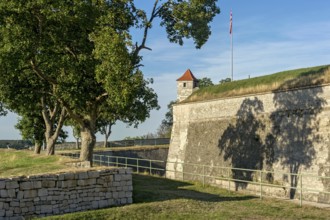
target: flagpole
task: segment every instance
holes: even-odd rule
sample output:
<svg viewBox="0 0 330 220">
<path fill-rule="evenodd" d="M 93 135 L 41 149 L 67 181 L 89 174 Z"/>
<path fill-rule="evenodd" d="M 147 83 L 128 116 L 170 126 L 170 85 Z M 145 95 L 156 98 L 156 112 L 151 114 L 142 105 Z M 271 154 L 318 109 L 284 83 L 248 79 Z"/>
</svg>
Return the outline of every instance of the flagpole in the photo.
<svg viewBox="0 0 330 220">
<path fill-rule="evenodd" d="M 230 27 L 231 43 L 231 81 L 233 81 L 233 32 L 232 17 L 232 11 L 231 9 L 230 18 Z"/>
</svg>

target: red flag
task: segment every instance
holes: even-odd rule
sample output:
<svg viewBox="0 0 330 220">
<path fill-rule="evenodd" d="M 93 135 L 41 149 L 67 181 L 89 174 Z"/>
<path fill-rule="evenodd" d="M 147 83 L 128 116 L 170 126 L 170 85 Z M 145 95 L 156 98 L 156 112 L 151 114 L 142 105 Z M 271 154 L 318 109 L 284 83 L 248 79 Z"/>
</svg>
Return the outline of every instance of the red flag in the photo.
<svg viewBox="0 0 330 220">
<path fill-rule="evenodd" d="M 230 34 L 232 34 L 232 10 L 230 13 Z"/>
</svg>

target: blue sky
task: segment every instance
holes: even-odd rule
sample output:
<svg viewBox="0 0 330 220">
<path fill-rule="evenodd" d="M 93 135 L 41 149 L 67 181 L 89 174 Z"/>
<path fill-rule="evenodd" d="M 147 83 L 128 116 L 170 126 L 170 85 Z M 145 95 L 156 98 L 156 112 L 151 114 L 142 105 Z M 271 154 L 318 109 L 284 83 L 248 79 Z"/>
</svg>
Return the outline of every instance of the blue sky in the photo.
<svg viewBox="0 0 330 220">
<path fill-rule="evenodd" d="M 153 51 L 143 51 L 143 71 L 146 77 L 154 79 L 153 87 L 158 95 L 161 110 L 151 112 L 151 117 L 138 127 L 138 129 L 128 128 L 124 124 L 118 123 L 113 129 L 111 140 L 117 140 L 129 136 L 143 135 L 149 132 L 154 133 L 164 117 L 169 102 L 176 99 L 176 80 L 189 68 L 197 78 L 209 77 L 215 83 L 230 76 L 230 67 L 231 63 L 229 25 L 230 9 L 233 13 L 234 63 L 234 79 L 238 80 L 250 77 L 254 77 L 291 69 L 321 65 L 330 64 L 330 0 L 325 0 L 220 0 L 218 4 L 222 12 L 211 22 L 212 34 L 208 41 L 200 50 L 196 50 L 191 40 L 187 40 L 183 46 L 172 44 L 168 42 L 165 31 L 155 23 L 147 41 L 147 45 Z M 20 139 L 19 132 L 13 128 L 18 117 L 12 113 L 5 117 L 0 117 L 0 139 Z M 136 4 L 150 10 L 154 0 L 135 0 Z M 98 141 L 102 141 L 104 137 L 97 135 Z M 140 38 L 136 34 L 135 39 Z"/>
</svg>

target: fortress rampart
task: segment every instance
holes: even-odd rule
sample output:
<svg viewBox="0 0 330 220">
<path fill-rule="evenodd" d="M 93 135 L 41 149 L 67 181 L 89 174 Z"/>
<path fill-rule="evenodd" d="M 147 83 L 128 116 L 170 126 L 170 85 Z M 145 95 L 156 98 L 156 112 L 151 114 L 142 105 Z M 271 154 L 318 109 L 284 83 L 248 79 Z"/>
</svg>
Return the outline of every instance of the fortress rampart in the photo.
<svg viewBox="0 0 330 220">
<path fill-rule="evenodd" d="M 278 92 L 273 92 L 189 103 L 179 103 L 173 107 L 173 126 L 167 166 L 167 177 L 175 179 L 183 179 L 182 171 L 190 173 L 197 173 L 202 171 L 195 167 L 183 167 L 182 163 L 190 163 L 208 165 L 212 167 L 219 166 L 227 166 L 235 168 L 258 169 L 272 172 L 278 171 L 296 174 L 304 173 L 317 176 L 330 176 L 330 85 L 324 85 Z M 290 198 L 297 198 L 297 193 L 289 187 L 297 187 L 299 180 L 299 175 L 285 175 L 276 173 L 264 178 L 271 182 L 285 187 L 268 192 Z M 302 183 L 304 188 L 320 191 L 330 191 L 330 179 L 310 178 L 305 178 Z M 321 193 L 304 194 L 304 199 L 314 201 L 330 203 L 330 195 Z M 253 173 L 232 170 L 232 176 L 249 181 L 257 178 Z M 252 186 L 247 183 L 235 183 L 235 190 L 246 189 Z M 207 171 L 213 175 L 217 175 L 217 171 L 211 168 Z M 211 180 L 211 184 L 221 184 L 221 181 Z M 186 175 L 185 179 L 193 179 L 198 177 Z"/>
</svg>

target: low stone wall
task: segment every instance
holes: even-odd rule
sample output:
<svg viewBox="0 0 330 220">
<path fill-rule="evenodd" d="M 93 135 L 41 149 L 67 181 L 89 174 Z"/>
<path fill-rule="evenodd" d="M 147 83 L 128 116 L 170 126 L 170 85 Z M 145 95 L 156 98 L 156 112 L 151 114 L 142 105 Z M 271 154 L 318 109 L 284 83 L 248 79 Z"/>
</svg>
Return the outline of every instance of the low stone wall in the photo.
<svg viewBox="0 0 330 220">
<path fill-rule="evenodd" d="M 133 189 L 132 182 L 132 173 L 131 169 L 123 168 L 110 168 L 112 169 L 92 170 L 82 170 L 69 173 L 65 173 L 17 177 L 14 178 L 0 179 L 0 219 L 11 219 L 17 217 L 37 217 L 67 213 L 102 208 L 127 204 L 132 203 L 132 193 Z"/>
</svg>

